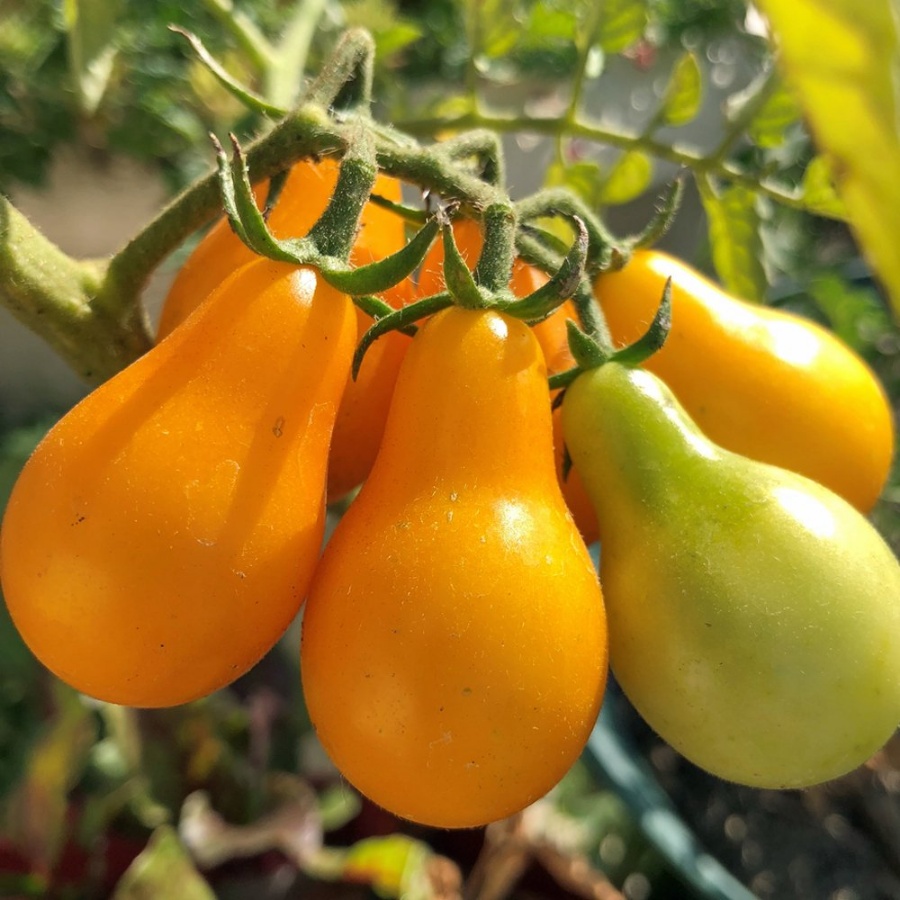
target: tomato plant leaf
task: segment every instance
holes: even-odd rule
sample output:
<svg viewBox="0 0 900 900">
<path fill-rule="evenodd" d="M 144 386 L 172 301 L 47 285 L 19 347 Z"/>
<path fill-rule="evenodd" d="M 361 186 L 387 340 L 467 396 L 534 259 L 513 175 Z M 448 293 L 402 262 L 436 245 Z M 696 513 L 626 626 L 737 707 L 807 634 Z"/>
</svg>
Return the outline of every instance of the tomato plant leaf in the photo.
<svg viewBox="0 0 900 900">
<path fill-rule="evenodd" d="M 514 4 L 509 0 L 465 0 L 466 23 L 471 49 L 476 57 L 483 56 L 493 59 L 504 56 L 514 47 L 520 36 L 521 25 L 515 15 Z"/>
<path fill-rule="evenodd" d="M 112 896 L 112 900 L 136 900 L 140 898 L 177 896 L 183 900 L 215 900 L 215 895 L 210 886 L 196 869 L 174 830 L 169 826 L 160 826 L 152 834 L 147 846 L 135 859 L 120 879 Z"/>
<path fill-rule="evenodd" d="M 589 206 L 593 207 L 599 204 L 603 182 L 603 176 L 599 163 L 593 160 L 581 160 L 568 164 L 563 164 L 557 161 L 553 163 L 548 167 L 545 177 L 545 187 L 563 187 L 567 188 L 583 199 Z"/>
<path fill-rule="evenodd" d="M 123 5 L 121 0 L 65 0 L 63 9 L 68 38 L 69 60 L 81 112 L 90 117 L 96 113 L 110 80 L 118 48 L 115 42 L 118 20 Z"/>
<path fill-rule="evenodd" d="M 788 128 L 800 119 L 800 107 L 794 94 L 783 83 L 779 83 L 753 120 L 748 130 L 749 137 L 759 146 L 765 148 L 779 147 L 784 141 Z"/>
<path fill-rule="evenodd" d="M 638 150 L 632 150 L 623 154 L 608 174 L 600 192 L 600 202 L 604 205 L 615 205 L 624 203 L 637 197 L 647 189 L 652 177 L 653 165 L 649 156 Z"/>
<path fill-rule="evenodd" d="M 674 66 L 664 94 L 660 111 L 660 122 L 667 125 L 680 126 L 687 124 L 697 115 L 702 99 L 702 76 L 696 55 L 690 51 L 683 54 Z"/>
<path fill-rule="evenodd" d="M 804 202 L 811 211 L 823 216 L 834 218 L 843 219 L 847 217 L 847 210 L 835 187 L 833 167 L 828 157 L 819 155 L 813 158 L 809 163 L 804 173 L 802 184 Z"/>
<path fill-rule="evenodd" d="M 603 11 L 596 42 L 605 53 L 619 53 L 629 47 L 642 36 L 647 22 L 647 3 L 643 0 L 604 0 Z"/>
<path fill-rule="evenodd" d="M 758 301 L 762 300 L 767 282 L 762 265 L 763 253 L 759 227 L 760 221 L 755 205 L 756 195 L 750 188 L 737 184 L 719 192 L 707 179 L 698 179 L 698 186 L 708 221 L 709 236 L 715 268 L 727 290 L 738 297 Z"/>
<path fill-rule="evenodd" d="M 900 118 L 898 114 L 897 70 L 900 65 L 900 23 L 895 0 L 760 0 L 759 7 L 767 14 L 777 40 L 786 77 L 796 91 L 820 149 L 833 160 L 838 191 L 846 205 L 850 221 L 863 248 L 887 288 L 894 309 L 900 313 L 900 256 L 896 251 L 897 235 L 900 231 Z"/>
</svg>

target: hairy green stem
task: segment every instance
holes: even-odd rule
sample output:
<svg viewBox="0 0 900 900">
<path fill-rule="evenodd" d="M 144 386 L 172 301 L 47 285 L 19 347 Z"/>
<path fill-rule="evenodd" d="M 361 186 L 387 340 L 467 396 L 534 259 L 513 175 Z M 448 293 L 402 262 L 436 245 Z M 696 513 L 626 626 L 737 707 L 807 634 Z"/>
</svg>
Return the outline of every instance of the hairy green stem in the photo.
<svg viewBox="0 0 900 900">
<path fill-rule="evenodd" d="M 37 332 L 89 383 L 101 382 L 151 347 L 149 331 L 140 306 L 136 305 L 121 311 L 103 301 L 104 262 L 74 260 L 48 240 L 4 197 L 0 194 L 0 300 L 23 323 Z"/>
<path fill-rule="evenodd" d="M 761 179 L 759 175 L 731 161 L 711 159 L 699 150 L 671 145 L 649 137 L 612 130 L 591 121 L 568 122 L 564 119 L 554 117 L 534 118 L 524 115 L 518 116 L 469 112 L 454 117 L 428 118 L 402 120 L 397 123 L 398 127 L 414 135 L 425 136 L 447 131 L 475 128 L 487 128 L 502 133 L 529 133 L 554 137 L 561 133 L 571 137 L 579 137 L 625 150 L 642 150 L 657 158 L 678 164 L 696 172 L 707 173 L 730 182 L 748 187 L 788 207 L 807 210 L 802 192 Z"/>
</svg>

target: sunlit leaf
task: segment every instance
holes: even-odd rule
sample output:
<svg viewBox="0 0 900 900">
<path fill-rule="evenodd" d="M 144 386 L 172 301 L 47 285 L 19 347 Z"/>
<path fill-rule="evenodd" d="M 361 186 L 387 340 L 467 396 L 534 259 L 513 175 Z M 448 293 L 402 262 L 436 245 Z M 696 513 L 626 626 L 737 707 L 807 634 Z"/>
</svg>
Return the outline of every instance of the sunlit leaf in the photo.
<svg viewBox="0 0 900 900">
<path fill-rule="evenodd" d="M 395 898 L 413 896 L 424 898 L 431 894 L 426 888 L 427 880 L 426 863 L 433 854 L 428 846 L 405 835 L 396 834 L 383 837 L 375 837 L 362 840 L 351 846 L 347 851 L 344 862 L 343 879 L 368 883 L 379 896 L 386 898 Z"/>
<path fill-rule="evenodd" d="M 566 187 L 581 198 L 591 207 L 599 205 L 603 180 L 602 172 L 598 162 L 591 160 L 582 160 L 566 164 L 555 162 L 549 166 L 545 174 L 545 187 Z"/>
<path fill-rule="evenodd" d="M 577 33 L 578 19 L 574 6 L 560 4 L 544 0 L 535 4 L 529 12 L 529 16 L 523 34 L 524 42 L 534 44 L 558 41 L 570 41 L 574 39 Z"/>
<path fill-rule="evenodd" d="M 836 191 L 833 167 L 826 156 L 816 156 L 810 162 L 805 170 L 802 184 L 803 194 L 803 201 L 808 208 L 819 215 L 842 219 L 847 217 L 847 209 Z"/>
<path fill-rule="evenodd" d="M 615 205 L 627 202 L 638 196 L 648 188 L 652 179 L 653 165 L 650 157 L 638 150 L 632 150 L 622 155 L 607 177 L 600 192 L 600 202 L 604 205 Z"/>
<path fill-rule="evenodd" d="M 492 58 L 496 58 L 507 54 L 515 45 L 519 38 L 521 23 L 516 16 L 516 4 L 510 0 L 465 0 L 466 23 L 472 52 Z"/>
<path fill-rule="evenodd" d="M 834 161 L 838 192 L 846 204 L 850 222 L 865 252 L 887 289 L 895 310 L 900 312 L 900 256 L 897 252 L 897 236 L 900 232 L 900 124 L 897 74 L 900 69 L 900 20 L 894 0 L 760 0 L 759 7 L 769 16 L 786 77 L 796 91 L 819 148 Z"/>
<path fill-rule="evenodd" d="M 82 112 L 92 117 L 99 106 L 110 80 L 118 48 L 115 42 L 117 31 L 117 22 L 123 6 L 122 0 L 65 0 L 63 8 L 68 37 L 69 56 L 75 83 L 78 89 L 79 106 Z"/>
<path fill-rule="evenodd" d="M 859 352 L 865 353 L 879 336 L 888 332 L 891 328 L 888 313 L 873 287 L 862 287 L 849 283 L 836 273 L 817 278 L 810 286 L 810 292 L 820 310 L 826 315 L 831 329 L 844 341 Z"/>
<path fill-rule="evenodd" d="M 748 131 L 750 138 L 758 145 L 765 148 L 779 147 L 784 141 L 788 128 L 799 120 L 801 111 L 795 95 L 783 84 L 779 84 L 754 118 Z"/>
<path fill-rule="evenodd" d="M 602 4 L 603 8 L 597 43 L 607 53 L 619 53 L 635 43 L 643 34 L 647 21 L 647 0 L 606 0 Z"/>
<path fill-rule="evenodd" d="M 169 826 L 161 826 L 153 833 L 147 846 L 134 860 L 118 882 L 111 900 L 147 900 L 151 898 L 178 898 L 182 900 L 215 900 L 215 894 L 204 878 L 199 874 L 174 830 Z"/>
<path fill-rule="evenodd" d="M 762 264 L 763 253 L 759 227 L 760 222 L 755 203 L 756 195 L 752 190 L 737 184 L 719 192 L 707 181 L 700 179 L 698 184 L 703 205 L 707 215 L 710 241 L 715 268 L 724 286 L 733 294 L 747 300 L 762 300 L 767 283 Z"/>
<path fill-rule="evenodd" d="M 674 67 L 664 94 L 660 111 L 660 119 L 663 124 L 681 126 L 691 121 L 698 113 L 702 99 L 702 82 L 701 71 L 696 56 L 691 52 L 686 52 L 679 58 Z"/>
</svg>

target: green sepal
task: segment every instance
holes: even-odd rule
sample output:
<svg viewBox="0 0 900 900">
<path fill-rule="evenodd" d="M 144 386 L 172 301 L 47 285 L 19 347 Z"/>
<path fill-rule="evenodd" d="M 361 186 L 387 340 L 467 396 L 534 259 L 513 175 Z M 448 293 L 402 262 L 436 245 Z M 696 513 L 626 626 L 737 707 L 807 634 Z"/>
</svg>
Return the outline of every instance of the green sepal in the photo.
<svg viewBox="0 0 900 900">
<path fill-rule="evenodd" d="M 452 229 L 446 220 L 442 226 L 442 235 L 444 254 L 443 270 L 445 284 L 453 302 L 464 308 L 471 309 L 483 309 L 490 305 L 478 286 L 472 273 L 469 269 L 456 244 Z"/>
<path fill-rule="evenodd" d="M 426 210 L 411 207 L 404 204 L 395 202 L 383 197 L 376 193 L 370 195 L 370 202 L 395 214 L 407 222 L 419 225 L 424 224 L 429 218 L 429 214 Z"/>
<path fill-rule="evenodd" d="M 654 317 L 647 331 L 635 343 L 616 351 L 609 360 L 631 367 L 635 367 L 640 365 L 663 346 L 668 336 L 671 325 L 671 276 L 666 282 L 660 304 Z"/>
<path fill-rule="evenodd" d="M 656 243 L 669 229 L 673 223 L 682 202 L 684 191 L 684 176 L 680 172 L 666 187 L 658 199 L 654 215 L 641 232 L 626 239 L 624 243 L 633 249 L 649 247 Z M 627 255 L 625 255 L 622 265 L 627 261 Z"/>
<path fill-rule="evenodd" d="M 182 36 L 187 39 L 200 62 L 205 66 L 221 85 L 247 109 L 261 114 L 273 119 L 282 119 L 287 114 L 288 110 L 270 103 L 263 97 L 256 93 L 233 77 L 215 58 L 207 49 L 199 38 L 191 32 L 174 25 L 169 25 L 169 30 Z"/>
<path fill-rule="evenodd" d="M 355 268 L 339 269 L 322 267 L 322 274 L 326 281 L 343 292 L 355 296 L 379 293 L 397 284 L 412 273 L 422 262 L 440 227 L 436 219 L 430 219 L 420 231 L 397 252 L 375 262 Z"/>
<path fill-rule="evenodd" d="M 453 300 L 448 292 L 442 292 L 422 299 L 392 312 L 376 320 L 363 336 L 354 354 L 352 366 L 352 379 L 356 379 L 365 354 L 373 342 L 386 333 L 396 330 L 408 333 L 416 321 L 434 314 L 453 305 Z"/>
<path fill-rule="evenodd" d="M 580 366 L 575 366 L 562 372 L 556 373 L 552 375 L 548 378 L 548 386 L 550 391 L 563 390 L 568 387 L 583 370 Z M 551 405 L 554 410 L 562 401 L 562 393 L 559 393 L 554 399 Z"/>
<path fill-rule="evenodd" d="M 285 169 L 271 176 L 269 181 L 264 206 L 262 213 L 263 217 L 267 222 L 284 189 L 290 173 L 290 169 Z"/>
<path fill-rule="evenodd" d="M 221 144 L 212 136 L 216 148 L 218 177 L 225 213 L 233 230 L 244 243 L 256 253 L 274 260 L 303 265 L 315 265 L 320 261 L 321 255 L 315 245 L 307 239 L 278 240 L 269 230 L 262 212 L 258 209 L 253 193 L 245 157 L 235 135 L 230 135 L 233 151 L 230 164 Z"/>
<path fill-rule="evenodd" d="M 355 296 L 351 295 L 352 302 L 362 311 L 373 319 L 377 321 L 386 317 L 398 311 L 388 303 L 380 298 L 372 295 L 365 295 Z M 416 328 L 413 324 L 408 326 L 396 329 L 407 335 L 411 335 L 415 334 Z"/>
<path fill-rule="evenodd" d="M 583 331 L 573 319 L 566 320 L 568 344 L 579 369 L 586 370 L 597 368 L 610 360 L 611 356 L 592 338 Z"/>
<path fill-rule="evenodd" d="M 587 230 L 580 218 L 574 217 L 577 234 L 562 263 L 547 283 L 525 297 L 511 303 L 498 302 L 497 308 L 508 314 L 532 323 L 541 321 L 551 314 L 576 291 L 583 276 L 589 241 Z"/>
<path fill-rule="evenodd" d="M 592 273 L 607 268 L 611 252 L 622 243 L 610 233 L 602 219 L 579 198 L 566 189 L 558 188 L 548 188 L 518 202 L 516 208 L 521 221 L 529 221 L 540 218 L 563 216 L 570 219 L 580 218 L 588 231 L 589 239 L 587 270 Z"/>
<path fill-rule="evenodd" d="M 499 138 L 494 132 L 484 129 L 477 129 L 454 136 L 436 145 L 441 155 L 456 161 L 474 158 L 478 165 L 478 176 L 486 183 L 495 186 L 503 185 L 505 177 L 502 147 Z"/>
</svg>

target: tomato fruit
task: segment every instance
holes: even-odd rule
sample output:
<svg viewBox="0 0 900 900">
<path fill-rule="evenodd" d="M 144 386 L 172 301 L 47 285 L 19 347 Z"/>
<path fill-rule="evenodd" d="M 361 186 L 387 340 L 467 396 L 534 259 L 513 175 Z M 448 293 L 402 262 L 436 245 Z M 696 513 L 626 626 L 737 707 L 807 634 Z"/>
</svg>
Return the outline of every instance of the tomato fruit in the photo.
<svg viewBox="0 0 900 900">
<path fill-rule="evenodd" d="M 610 659 L 617 679 L 634 706 L 665 740 L 696 764 L 721 777 L 747 785 L 770 788 L 800 788 L 837 777 L 861 764 L 889 738 L 900 719 L 900 565 L 871 524 L 842 498 L 803 476 L 728 452 L 706 439 L 663 382 L 648 372 L 611 363 L 580 375 L 568 389 L 562 409 L 566 441 L 595 503 L 603 539 L 600 574 L 609 615 Z"/>
<path fill-rule="evenodd" d="M 616 343 L 630 344 L 645 331 L 657 310 L 667 277 L 672 277 L 672 324 L 666 344 L 644 364 L 666 382 L 705 434 L 721 446 L 758 460 L 790 469 L 825 485 L 865 512 L 872 508 L 885 483 L 893 455 L 894 433 L 890 405 L 877 379 L 865 363 L 833 334 L 804 318 L 776 309 L 747 303 L 730 296 L 680 261 L 658 251 L 639 251 L 621 271 L 600 275 L 595 284 L 596 294 Z"/>
<path fill-rule="evenodd" d="M 304 614 L 301 651 L 302 681 L 310 717 L 327 752 L 346 778 L 371 799 L 404 818 L 439 827 L 471 827 L 509 815 L 545 794 L 577 759 L 596 718 L 606 678 L 606 635 L 602 598 L 591 561 L 564 504 L 555 475 L 545 365 L 538 344 L 527 325 L 496 312 L 453 308 L 431 317 L 413 339 L 396 386 L 382 446 L 370 476 L 331 537 L 313 581 Z"/>
<path fill-rule="evenodd" d="M 258 257 L 232 230 L 226 218 L 220 218 L 194 249 L 176 275 L 164 301 L 157 333 L 157 340 L 162 340 L 190 314 L 229 274 Z M 327 157 L 317 161 L 301 160 L 291 168 L 280 195 L 268 218 L 268 226 L 275 236 L 282 239 L 306 235 L 326 207 L 337 183 L 339 168 L 337 161 Z M 367 252 L 359 264 L 386 257 L 399 249 L 405 241 L 404 225 L 401 219 L 389 211 L 369 202 L 363 212 L 356 246 Z M 400 182 L 386 176 L 378 176 L 373 192 L 397 203 L 401 198 Z M 267 182 L 254 188 L 258 202 L 264 202 Z"/>
<path fill-rule="evenodd" d="M 585 542 L 589 544 L 597 540 L 598 534 L 596 516 L 579 474 L 574 468 L 564 473 L 564 444 L 562 436 L 561 411 L 557 408 L 553 413 L 554 452 L 557 474 L 565 501 Z M 563 371 L 575 365 L 569 349 L 566 320 L 578 320 L 572 301 L 566 301 L 549 317 L 533 326 L 534 333 L 541 347 L 549 374 Z M 484 245 L 480 225 L 472 219 L 458 219 L 453 224 L 454 237 L 463 258 L 473 269 Z M 444 290 L 443 271 L 443 247 L 441 242 L 436 242 L 424 259 L 419 278 L 418 289 L 420 295 L 425 296 Z M 545 272 L 517 258 L 513 266 L 510 287 L 515 296 L 522 298 L 534 292 L 549 280 Z"/>
<path fill-rule="evenodd" d="M 27 462 L 13 489 L 0 534 L 0 579 L 12 619 L 35 655 L 60 678 L 91 696 L 119 704 L 153 707 L 179 704 L 210 693 L 245 672 L 275 643 L 297 612 L 306 593 L 322 542 L 327 451 L 336 412 L 349 370 L 357 327 L 352 302 L 319 279 L 316 271 L 258 259 L 228 278 L 171 336 L 85 398 L 50 431 Z"/>
<path fill-rule="evenodd" d="M 377 454 L 394 384 L 409 338 L 397 331 L 383 336 L 369 350 L 356 380 L 348 382 L 335 422 L 328 472 L 327 498 L 330 503 L 342 498 L 365 479 Z M 222 219 L 203 238 L 178 273 L 165 300 L 158 330 L 158 341 L 175 329 L 207 295 L 233 271 L 257 258 Z M 280 238 L 305 235 L 323 212 L 337 184 L 338 164 L 326 157 L 318 161 L 303 160 L 293 166 L 267 223 L 274 234 Z M 402 218 L 370 202 L 362 213 L 359 236 L 350 259 L 358 266 L 382 259 L 401 248 L 406 238 Z M 407 278 L 384 293 L 383 298 L 396 309 L 412 301 L 412 284 Z M 398 180 L 380 174 L 372 191 L 394 202 L 401 201 L 401 186 Z M 372 324 L 372 318 L 357 310 L 358 339 Z M 263 188 L 258 188 L 257 200 L 265 199 Z"/>
</svg>

